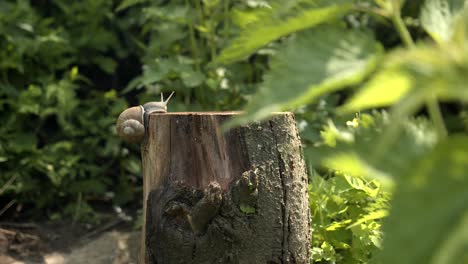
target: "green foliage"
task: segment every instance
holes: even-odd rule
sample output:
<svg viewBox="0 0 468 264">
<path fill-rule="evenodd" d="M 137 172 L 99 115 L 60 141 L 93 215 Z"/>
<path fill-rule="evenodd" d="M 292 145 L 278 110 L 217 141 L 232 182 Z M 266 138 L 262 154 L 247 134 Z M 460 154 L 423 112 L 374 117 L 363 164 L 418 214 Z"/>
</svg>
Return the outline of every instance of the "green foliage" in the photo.
<svg viewBox="0 0 468 264">
<path fill-rule="evenodd" d="M 271 70 L 265 77 L 262 85 L 245 110 L 252 114 L 246 116 L 246 120 L 263 118 L 273 112 L 292 106 L 296 106 L 347 85 L 358 83 L 373 69 L 382 50 L 372 37 L 362 32 L 345 30 L 338 27 L 319 27 L 313 30 L 305 32 L 288 42 L 274 57 L 271 63 Z M 316 39 L 322 39 L 319 43 Z"/>
<path fill-rule="evenodd" d="M 229 1 L 211 1 L 196 1 L 173 1 L 168 4 L 151 5 L 144 9 L 142 18 L 144 26 L 142 32 L 150 40 L 144 50 L 142 75 L 135 78 L 130 82 L 124 92 L 134 91 L 144 88 L 151 94 L 156 94 L 166 86 L 175 91 L 177 96 L 184 104 L 171 103 L 176 110 L 183 110 L 189 107 L 193 110 L 216 110 L 237 108 L 244 103 L 243 95 L 248 94 L 259 79 L 261 71 L 261 57 L 259 67 L 253 66 L 247 62 L 242 62 L 224 67 L 217 67 L 210 64 L 230 36 L 238 30 L 231 20 L 231 10 L 235 8 L 251 9 L 242 3 L 231 6 Z M 256 59 L 251 62 L 255 65 Z"/>
<path fill-rule="evenodd" d="M 230 46 L 223 50 L 221 54 L 217 59 L 221 62 L 231 62 L 242 59 L 264 45 L 285 35 L 333 20 L 342 15 L 353 6 L 345 1 L 289 1 L 285 4 L 284 1 L 272 1 L 271 6 L 264 8 L 253 13 L 244 14 L 239 12 L 237 17 L 242 23 L 244 30 L 242 34 L 231 42 Z"/>
<path fill-rule="evenodd" d="M 448 1 L 440 0 L 429 0 L 431 1 L 426 1 L 421 11 L 421 23 L 423 27 L 431 36 L 434 40 L 441 43 L 449 41 L 452 39 L 455 29 L 456 29 L 455 24 L 459 14 L 463 10 L 464 2 L 466 1 L 460 0 L 452 0 Z"/>
<path fill-rule="evenodd" d="M 346 122 L 348 127 L 336 126 L 332 122 L 321 132 L 325 144 L 314 148 L 309 148 L 305 150 L 307 156 L 311 159 L 318 165 L 324 165 L 329 168 L 355 176 L 360 176 L 370 179 L 378 179 L 383 186 L 387 188 L 392 188 L 394 184 L 392 178 L 399 177 L 412 167 L 412 164 L 433 147 L 437 140 L 437 136 L 431 124 L 424 119 L 414 119 L 406 120 L 402 125 L 398 140 L 386 148 L 384 153 L 380 149 L 375 147 L 375 142 L 379 141 L 382 135 L 382 131 L 389 131 L 394 125 L 386 112 L 369 114 L 363 114 L 351 121 Z"/>
<path fill-rule="evenodd" d="M 122 0 L 50 1 L 9 0 L 0 2 L 0 123 L 0 182 L 4 182 L 16 175 L 16 179 L 3 194 L 4 199 L 16 199 L 24 208 L 20 215 L 47 216 L 54 219 L 63 217 L 94 222 L 93 203 L 102 201 L 120 206 L 141 199 L 140 165 L 138 147 L 123 144 L 116 136 L 114 124 L 118 115 L 127 107 L 158 98 L 160 92 L 176 91 L 176 96 L 171 102 L 170 110 L 231 110 L 241 106 L 260 78 L 265 56 L 259 56 L 250 63 L 242 62 L 224 67 L 216 67 L 209 64 L 237 28 L 231 19 L 231 10 L 256 10 L 248 4 L 225 1 L 198 1 Z"/>
<path fill-rule="evenodd" d="M 315 240 L 312 250 L 312 262 L 341 263 L 447 263 L 462 262 L 467 259 L 466 250 L 468 246 L 466 194 L 468 190 L 466 171 L 467 137 L 453 133 L 467 130 L 451 130 L 448 123 L 463 123 L 464 109 L 461 115 L 440 108 L 441 103 L 450 102 L 450 106 L 460 106 L 467 101 L 466 76 L 468 61 L 467 29 L 468 11 L 465 1 L 429 0 L 416 4 L 412 1 L 389 0 L 355 1 L 352 8 L 345 11 L 344 18 L 336 17 L 327 19 L 327 27 L 310 23 L 300 15 L 304 12 L 311 12 L 306 3 L 313 5 L 316 1 L 290 1 L 307 7 L 291 12 L 288 17 L 301 17 L 303 26 L 300 32 L 276 30 L 255 22 L 238 36 L 220 57 L 236 47 L 236 54 L 250 54 L 253 48 L 240 46 L 235 40 L 250 37 L 252 32 L 273 31 L 268 33 L 283 42 L 272 56 L 271 67 L 259 89 L 247 106 L 247 114 L 236 122 L 245 122 L 266 116 L 273 110 L 299 106 L 299 126 L 305 137 L 305 153 L 311 164 L 322 171 L 322 177 L 314 174 L 310 191 L 312 212 L 319 223 L 314 224 Z M 333 95 L 341 95 L 343 100 L 333 103 L 338 108 L 325 115 L 318 111 L 315 116 L 306 112 L 324 106 Z M 317 85 L 344 76 L 339 70 L 336 76 L 320 69 L 333 69 L 334 62 L 345 70 L 345 81 L 338 81 L 330 88 Z M 272 4 L 268 19 L 279 29 L 289 26 L 289 21 L 271 15 L 283 10 Z M 373 203 L 358 206 L 362 211 L 355 215 L 348 214 L 349 202 L 356 199 Z M 383 38 L 379 29 L 393 25 L 393 33 L 401 40 L 390 42 L 388 37 Z M 374 112 L 358 114 L 354 119 L 348 115 L 376 107 L 389 107 L 389 112 Z M 345 49 L 335 49 L 352 34 L 361 34 L 359 40 L 349 41 Z M 309 131 L 316 129 L 317 122 L 323 126 L 320 139 Z M 387 215 L 387 191 L 395 197 L 389 201 L 389 217 L 382 222 L 381 218 Z M 353 234 L 353 228 L 366 224 L 366 233 Z M 381 223 L 384 233 L 382 252 L 378 253 Z M 376 188 L 386 194 L 378 198 L 371 195 Z M 385 47 L 385 54 L 380 56 L 378 47 L 378 41 Z M 352 243 L 354 235 L 368 242 Z M 372 189 L 367 191 L 362 191 L 362 185 Z M 358 199 L 358 192 L 364 195 L 363 200 Z M 373 34 L 376 39 L 372 45 L 372 37 L 365 37 Z M 334 32 L 341 32 L 331 41 Z M 355 92 L 350 97 L 349 87 Z M 359 57 L 360 52 L 368 56 Z"/>
<path fill-rule="evenodd" d="M 413 168 L 397 180 L 398 187 L 394 195 L 390 217 L 384 227 L 385 236 L 384 243 L 386 250 L 382 252 L 384 263 L 456 263 L 460 260 L 468 257 L 466 249 L 467 244 L 466 229 L 466 221 L 468 209 L 468 196 L 467 192 L 468 180 L 466 173 L 468 166 L 468 136 L 457 135 L 439 143 L 433 150 L 425 154 L 413 164 Z M 402 250 L 401 254 L 393 254 L 397 250 Z"/>
<path fill-rule="evenodd" d="M 341 166 L 342 170 L 336 167 L 334 172 L 329 172 L 324 176 L 320 176 L 316 173 L 312 174 L 309 187 L 309 196 L 313 222 L 312 237 L 311 261 L 315 262 L 346 263 L 365 263 L 373 256 L 378 254 L 382 242 L 381 219 L 388 214 L 388 202 L 390 193 L 377 179 L 368 179 L 348 174 L 352 164 L 345 162 L 341 159 L 335 163 Z M 370 116 L 354 121 L 359 123 L 355 126 L 341 127 L 337 128 L 334 124 L 328 124 L 322 134 L 323 143 L 330 147 L 341 149 L 339 144 L 357 140 L 364 140 L 369 136 L 371 128 L 363 130 L 362 126 L 371 126 L 374 130 L 382 126 Z M 333 158 L 343 157 L 343 154 L 338 154 Z M 317 152 L 314 148 L 307 151 Z M 330 160 L 330 157 L 325 157 L 324 160 Z M 319 154 L 325 154 L 322 150 Z"/>
<path fill-rule="evenodd" d="M 263 1 L 195 0 L 118 0 L 52 1 L 0 0 L 0 176 L 0 182 L 17 177 L 2 194 L 2 198 L 17 200 L 30 215 L 45 215 L 52 219 L 65 217 L 77 221 L 98 221 L 92 204 L 97 200 L 122 205 L 141 198 L 140 165 L 137 146 L 124 145 L 115 135 L 115 118 L 128 106 L 159 98 L 159 92 L 177 91 L 170 111 L 239 109 L 248 100 L 247 114 L 235 123 L 266 117 L 270 112 L 298 107 L 297 118 L 308 161 L 313 166 L 310 189 L 310 204 L 314 220 L 311 262 L 330 263 L 449 263 L 465 261 L 468 238 L 466 166 L 468 138 L 453 133 L 468 131 L 466 75 L 468 68 L 468 11 L 464 0 L 437 0 L 414 1 L 388 0 L 323 1 L 317 0 Z M 368 111 L 377 107 L 388 107 L 388 111 Z M 256 208 L 243 207 L 244 213 L 250 213 Z M 451 102 L 440 110 L 439 103 Z"/>
<path fill-rule="evenodd" d="M 243 213 L 248 214 L 252 214 L 256 212 L 256 208 L 249 205 L 244 204 L 240 204 L 240 209 Z"/>
<path fill-rule="evenodd" d="M 315 262 L 356 263 L 366 262 L 370 256 L 375 255 L 381 247 L 382 233 L 380 219 L 387 215 L 387 207 L 388 193 L 383 191 L 377 180 L 367 181 L 363 179 L 342 174 L 337 174 L 326 177 L 315 175 L 311 178 L 310 189 L 310 202 L 313 221 L 312 238 L 311 260 Z"/>
</svg>

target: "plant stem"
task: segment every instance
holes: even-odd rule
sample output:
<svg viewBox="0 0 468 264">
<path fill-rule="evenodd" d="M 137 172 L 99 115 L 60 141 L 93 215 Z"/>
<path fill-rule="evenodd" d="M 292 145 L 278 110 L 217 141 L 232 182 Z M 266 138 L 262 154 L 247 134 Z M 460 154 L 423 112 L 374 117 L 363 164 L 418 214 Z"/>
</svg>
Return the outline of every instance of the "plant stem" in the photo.
<svg viewBox="0 0 468 264">
<path fill-rule="evenodd" d="M 210 34 L 209 38 L 210 48 L 211 60 L 214 60 L 216 58 L 216 54 L 215 37 L 214 38 L 215 34 L 215 33 L 210 30 Z M 211 29 L 214 30 L 216 29 Z"/>
<path fill-rule="evenodd" d="M 393 24 L 394 24 L 402 40 L 407 47 L 414 47 L 414 42 L 409 32 L 402 19 L 399 11 L 394 11 L 394 13 L 392 17 Z"/>
<path fill-rule="evenodd" d="M 448 133 L 444 123 L 443 116 L 436 98 L 431 97 L 425 100 L 425 103 L 429 113 L 429 115 L 435 126 L 438 134 L 439 139 L 442 139 L 446 137 Z M 415 46 L 415 44 L 410 34 L 401 17 L 400 10 L 393 12 L 392 20 L 400 36 L 404 43 L 407 47 L 411 48 Z"/>
<path fill-rule="evenodd" d="M 216 47 L 214 46 L 215 42 L 214 38 L 215 30 L 211 25 L 207 25 L 205 17 L 205 12 L 203 8 L 200 3 L 202 1 L 198 0 L 195 0 L 195 4 L 198 15 L 200 18 L 200 22 L 203 27 L 203 28 L 208 29 L 207 43 L 210 49 L 210 55 L 213 60 L 216 56 Z"/>
<path fill-rule="evenodd" d="M 224 37 L 227 39 L 229 35 L 228 33 L 229 31 L 229 8 L 230 2 L 229 0 L 225 0 L 224 2 L 224 6 L 223 10 L 224 14 L 223 13 L 224 21 Z"/>
<path fill-rule="evenodd" d="M 198 13 L 198 15 L 200 18 L 202 26 L 205 27 L 205 19 L 203 10 L 200 4 L 200 0 L 195 0 L 196 9 Z"/>
<path fill-rule="evenodd" d="M 196 72 L 201 70 L 200 67 L 199 57 L 196 40 L 195 38 L 195 34 L 193 25 L 193 21 L 190 20 L 188 23 L 189 30 L 189 34 L 190 42 L 193 58 L 194 58 Z M 190 4 L 188 0 L 185 1 L 187 6 L 190 6 Z"/>
<path fill-rule="evenodd" d="M 447 137 L 448 134 L 439 105 L 436 99 L 434 98 L 428 98 L 430 99 L 426 99 L 426 106 L 428 110 L 430 116 L 436 128 L 439 139 L 443 139 L 443 138 Z"/>
<path fill-rule="evenodd" d="M 81 214 L 81 210 L 82 200 L 82 192 L 79 192 L 78 195 L 74 213 L 72 220 L 72 225 L 74 225 L 78 220 Z"/>
</svg>

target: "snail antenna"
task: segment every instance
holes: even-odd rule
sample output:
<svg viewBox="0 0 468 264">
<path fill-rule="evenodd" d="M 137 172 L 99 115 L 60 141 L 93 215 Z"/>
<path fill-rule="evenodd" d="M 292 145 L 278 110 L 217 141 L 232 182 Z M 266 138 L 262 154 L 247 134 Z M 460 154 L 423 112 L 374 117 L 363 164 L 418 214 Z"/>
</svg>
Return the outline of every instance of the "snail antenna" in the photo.
<svg viewBox="0 0 468 264">
<path fill-rule="evenodd" d="M 166 105 L 168 102 L 171 98 L 175 92 L 173 91 L 166 100 L 165 103 Z M 161 95 L 162 97 L 162 94 Z"/>
</svg>

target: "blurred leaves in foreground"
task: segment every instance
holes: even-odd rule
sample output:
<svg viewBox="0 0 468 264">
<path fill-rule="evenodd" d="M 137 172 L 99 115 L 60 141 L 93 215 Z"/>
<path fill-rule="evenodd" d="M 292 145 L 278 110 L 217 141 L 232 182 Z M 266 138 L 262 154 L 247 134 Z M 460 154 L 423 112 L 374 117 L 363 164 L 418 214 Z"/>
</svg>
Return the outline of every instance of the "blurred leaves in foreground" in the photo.
<svg viewBox="0 0 468 264">
<path fill-rule="evenodd" d="M 94 206 L 104 203 L 120 206 L 140 200 L 141 182 L 138 146 L 125 145 L 116 137 L 114 124 L 118 114 L 127 107 L 159 98 L 161 92 L 175 91 L 176 96 L 171 102 L 170 111 L 197 110 L 232 110 L 240 107 L 259 81 L 265 65 L 265 56 L 260 55 L 248 62 L 241 62 L 224 67 L 208 65 L 238 28 L 231 16 L 234 9 L 247 12 L 259 8 L 250 3 L 223 1 L 201 1 L 119 0 L 51 1 L 7 0 L 0 2 L 0 123 L 0 182 L 16 177 L 15 181 L 6 189 L 2 196 L 6 203 L 13 198 L 18 202 L 17 210 L 11 209 L 6 212 L 13 216 L 30 217 L 69 218 L 86 221 L 98 221 L 93 212 Z"/>
<path fill-rule="evenodd" d="M 466 262 L 468 199 L 467 169 L 468 139 L 466 126 L 453 124 L 462 123 L 468 97 L 467 81 L 468 63 L 468 8 L 465 0 L 436 0 L 414 1 L 389 0 L 333 1 L 296 0 L 281 5 L 279 1 L 273 1 L 267 13 L 260 13 L 248 29 L 243 30 L 220 55 L 220 61 L 232 62 L 254 52 L 251 46 L 242 47 L 238 42 L 266 29 L 281 44 L 277 46 L 264 80 L 246 107 L 247 113 L 230 123 L 237 124 L 268 117 L 271 112 L 298 108 L 299 126 L 305 136 L 305 155 L 319 173 L 313 173 L 311 183 L 311 205 L 314 218 L 313 235 L 312 261 L 331 263 L 451 263 Z M 317 16 L 323 19 L 316 23 L 310 23 L 304 14 L 317 12 L 328 8 L 342 11 L 330 16 Z M 310 131 L 315 129 L 318 121 L 323 127 L 320 140 Z M 445 110 L 439 105 L 450 102 L 443 106 L 462 108 L 458 113 Z M 331 112 L 325 115 L 320 111 L 309 113 L 310 109 L 322 109 L 326 105 Z M 383 37 L 381 30 L 397 36 L 399 41 Z M 291 26 L 291 21 L 301 25 L 289 31 L 281 30 Z M 367 228 L 366 234 L 354 232 L 356 227 Z M 334 95 L 339 95 L 341 99 L 327 106 Z M 383 236 L 382 251 L 375 250 Z M 388 111 L 374 111 L 376 107 L 387 107 Z M 355 215 L 350 212 L 357 208 L 364 210 Z M 270 39 L 265 38 L 264 45 L 270 45 Z M 287 12 L 287 20 L 281 17 Z M 368 238 L 366 242 L 359 239 Z"/>
</svg>

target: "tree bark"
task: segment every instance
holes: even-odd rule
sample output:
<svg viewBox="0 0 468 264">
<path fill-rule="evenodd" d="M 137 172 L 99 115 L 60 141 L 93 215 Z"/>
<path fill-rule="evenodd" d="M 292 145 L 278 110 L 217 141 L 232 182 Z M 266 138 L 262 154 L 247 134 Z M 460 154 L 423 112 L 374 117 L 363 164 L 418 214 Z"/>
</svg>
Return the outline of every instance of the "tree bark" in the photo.
<svg viewBox="0 0 468 264">
<path fill-rule="evenodd" d="M 293 113 L 277 113 L 268 121 L 252 123 L 223 133 L 219 126 L 236 112 L 196 113 L 173 113 L 153 114 L 148 117 L 147 135 L 142 145 L 144 188 L 144 220 L 142 238 L 142 258 L 146 264 L 199 263 L 309 263 L 310 225 L 307 185 L 307 176 L 300 142 Z"/>
</svg>

